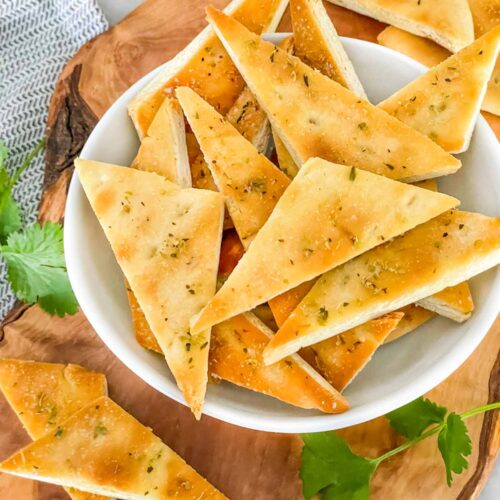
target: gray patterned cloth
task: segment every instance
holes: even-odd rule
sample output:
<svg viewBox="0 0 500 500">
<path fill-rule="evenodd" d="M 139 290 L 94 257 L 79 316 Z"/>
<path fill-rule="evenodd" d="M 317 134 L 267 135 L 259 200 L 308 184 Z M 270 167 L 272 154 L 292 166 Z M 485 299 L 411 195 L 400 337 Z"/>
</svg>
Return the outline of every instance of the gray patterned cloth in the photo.
<svg viewBox="0 0 500 500">
<path fill-rule="evenodd" d="M 7 144 L 11 153 L 8 168 L 10 172 L 20 165 L 25 156 L 43 136 L 45 127 L 49 101 L 57 78 L 69 58 L 87 41 L 106 29 L 108 24 L 96 0 L 0 0 L 0 136 Z M 40 155 L 22 177 L 14 192 L 15 199 L 20 203 L 25 222 L 29 223 L 36 220 L 38 206 L 40 199 L 44 165 Z M 0 318 L 3 318 L 13 304 L 14 298 L 5 279 L 5 266 L 0 263 Z"/>
</svg>

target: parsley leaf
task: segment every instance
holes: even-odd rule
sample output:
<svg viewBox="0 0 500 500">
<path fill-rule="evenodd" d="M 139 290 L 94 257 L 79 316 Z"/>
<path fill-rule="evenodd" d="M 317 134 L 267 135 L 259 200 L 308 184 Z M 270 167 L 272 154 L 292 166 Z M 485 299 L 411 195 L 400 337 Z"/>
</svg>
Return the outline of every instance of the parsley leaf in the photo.
<svg viewBox="0 0 500 500">
<path fill-rule="evenodd" d="M 8 158 L 8 149 L 4 142 L 0 139 L 0 244 L 5 242 L 9 233 L 16 231 L 20 228 L 21 224 L 19 209 L 12 196 L 12 190 L 13 184 L 12 180 L 8 174 L 6 167 L 6 163 Z"/>
<path fill-rule="evenodd" d="M 461 416 L 453 412 L 447 416 L 446 424 L 439 433 L 438 438 L 438 447 L 445 463 L 447 482 L 450 487 L 452 483 L 452 472 L 459 474 L 464 470 L 468 468 L 468 463 L 465 457 L 469 456 L 472 451 L 472 445 L 467 428 Z"/>
<path fill-rule="evenodd" d="M 70 285 L 67 274 L 63 251 L 63 229 L 58 223 L 47 222 L 43 226 L 36 224 L 22 231 L 10 234 L 7 240 L 7 245 L 1 246 L 1 252 L 6 262 L 9 281 L 16 296 L 22 301 L 29 304 L 38 303 L 40 307 L 50 314 L 56 314 L 60 316 L 76 313 L 78 305 Z"/>
<path fill-rule="evenodd" d="M 434 423 L 440 424 L 443 423 L 447 412 L 446 408 L 442 407 L 427 399 L 421 397 L 402 407 L 391 412 L 386 415 L 391 425 L 396 431 L 409 439 L 413 439 L 421 435 L 424 430 L 430 425 Z"/>
<path fill-rule="evenodd" d="M 312 434 L 303 434 L 304 446 L 302 452 L 302 464 L 300 475 L 303 485 L 303 494 L 307 500 L 320 492 L 322 500 L 367 500 L 369 496 L 369 486 L 371 477 L 376 468 L 377 464 L 373 461 L 354 454 L 342 438 L 332 431 Z"/>
</svg>

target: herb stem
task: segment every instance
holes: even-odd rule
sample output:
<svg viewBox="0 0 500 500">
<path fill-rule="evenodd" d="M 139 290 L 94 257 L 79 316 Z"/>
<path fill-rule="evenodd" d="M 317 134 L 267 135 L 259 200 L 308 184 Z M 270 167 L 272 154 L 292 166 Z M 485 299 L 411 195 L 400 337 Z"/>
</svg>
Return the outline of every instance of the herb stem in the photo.
<svg viewBox="0 0 500 500">
<path fill-rule="evenodd" d="M 11 188 L 16 184 L 22 174 L 29 166 L 33 160 L 44 147 L 46 143 L 46 138 L 42 138 L 36 145 L 33 149 L 27 156 L 21 165 L 15 172 L 11 180 L 10 184 Z"/>
<path fill-rule="evenodd" d="M 411 447 L 421 441 L 440 431 L 446 425 L 446 421 L 431 428 L 416 438 L 407 441 L 398 447 L 378 457 L 370 460 L 377 466 L 383 461 Z M 477 407 L 464 412 L 459 416 L 464 419 L 489 411 L 500 409 L 500 402 L 495 402 L 489 404 Z"/>
<path fill-rule="evenodd" d="M 477 407 L 466 411 L 459 415 L 464 419 L 468 418 L 484 412 L 491 411 L 496 409 L 500 409 L 500 402 L 496 402 Z"/>
</svg>

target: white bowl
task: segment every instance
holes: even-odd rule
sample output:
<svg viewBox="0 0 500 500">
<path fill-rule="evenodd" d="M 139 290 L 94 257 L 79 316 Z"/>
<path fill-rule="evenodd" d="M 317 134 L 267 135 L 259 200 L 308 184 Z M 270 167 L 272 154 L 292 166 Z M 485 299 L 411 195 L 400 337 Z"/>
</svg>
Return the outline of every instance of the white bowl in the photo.
<svg viewBox="0 0 500 500">
<path fill-rule="evenodd" d="M 478 345 L 495 319 L 500 301 L 500 272 L 497 268 L 470 280 L 476 307 L 473 317 L 462 325 L 443 318 L 434 319 L 414 333 L 379 349 L 370 363 L 344 392 L 352 408 L 343 414 L 331 415 L 300 409 L 225 382 L 208 387 L 204 414 L 241 426 L 260 430 L 280 432 L 311 432 L 342 428 L 370 420 L 405 404 L 432 389 L 459 367 Z M 123 278 L 109 245 L 88 202 L 76 174 L 72 180 L 67 200 L 65 220 L 65 251 L 69 276 L 80 306 L 97 333 L 118 358 L 152 387 L 178 402 L 185 404 L 163 358 L 143 348 L 135 342 Z M 498 217 L 500 201 L 499 148 L 496 138 L 484 119 L 480 117 L 467 153 L 459 155 L 464 165 L 458 173 L 439 180 L 439 189 L 462 200 L 462 208 Z M 372 102 L 377 103 L 424 72 L 425 68 L 407 57 L 375 44 L 352 39 L 343 39 L 343 43 Z M 82 158 L 129 165 L 138 148 L 138 138 L 127 113 L 127 103 L 136 92 L 158 73 L 159 67 L 132 86 L 109 109 L 93 131 L 81 153 Z M 284 36 L 274 35 L 269 38 L 276 43 Z"/>
</svg>

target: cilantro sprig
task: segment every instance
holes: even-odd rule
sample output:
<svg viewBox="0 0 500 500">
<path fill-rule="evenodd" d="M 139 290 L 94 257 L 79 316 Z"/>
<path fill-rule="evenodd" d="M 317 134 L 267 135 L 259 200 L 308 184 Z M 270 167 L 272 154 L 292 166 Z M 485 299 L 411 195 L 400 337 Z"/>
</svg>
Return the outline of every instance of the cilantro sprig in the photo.
<svg viewBox="0 0 500 500">
<path fill-rule="evenodd" d="M 303 495 L 308 500 L 318 493 L 322 500 L 365 500 L 369 498 L 370 480 L 380 463 L 430 437 L 437 434 L 438 447 L 444 462 L 448 486 L 452 485 L 453 473 L 459 474 L 468 467 L 467 457 L 472 453 L 472 446 L 465 420 L 475 415 L 500 408 L 500 402 L 491 403 L 459 414 L 452 412 L 422 397 L 386 415 L 392 427 L 408 439 L 403 444 L 376 458 L 369 458 L 354 454 L 347 443 L 334 431 L 302 435 L 304 443 L 300 475 L 303 485 Z"/>
<path fill-rule="evenodd" d="M 68 280 L 63 247 L 63 230 L 61 224 L 50 222 L 23 227 L 20 209 L 13 196 L 13 188 L 33 160 L 44 148 L 45 140 L 40 141 L 16 170 L 12 176 L 7 172 L 8 149 L 4 142 L 0 140 L 0 253 L 7 266 L 7 276 L 13 291 L 18 299 L 28 304 L 38 303 L 41 308 L 50 314 L 62 316 L 76 313 L 78 305 Z"/>
</svg>

